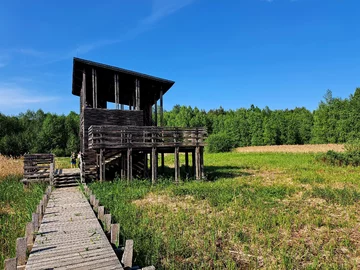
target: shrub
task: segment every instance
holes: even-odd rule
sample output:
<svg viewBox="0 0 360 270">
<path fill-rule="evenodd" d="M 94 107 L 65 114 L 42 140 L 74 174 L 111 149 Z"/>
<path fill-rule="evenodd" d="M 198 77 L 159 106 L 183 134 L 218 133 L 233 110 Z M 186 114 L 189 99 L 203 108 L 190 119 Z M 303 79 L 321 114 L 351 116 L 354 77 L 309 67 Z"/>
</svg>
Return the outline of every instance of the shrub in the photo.
<svg viewBox="0 0 360 270">
<path fill-rule="evenodd" d="M 211 153 L 226 152 L 230 151 L 233 147 L 234 145 L 234 141 L 232 137 L 225 133 L 216 133 L 218 134 L 213 134 L 208 137 L 207 140 L 207 150 Z"/>
</svg>

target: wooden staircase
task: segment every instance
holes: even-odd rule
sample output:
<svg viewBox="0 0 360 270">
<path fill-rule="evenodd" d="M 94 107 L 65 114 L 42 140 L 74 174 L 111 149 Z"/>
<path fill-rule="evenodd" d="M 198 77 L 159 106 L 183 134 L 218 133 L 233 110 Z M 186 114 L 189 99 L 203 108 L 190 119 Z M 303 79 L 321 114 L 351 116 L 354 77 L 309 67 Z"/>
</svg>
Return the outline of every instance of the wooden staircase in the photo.
<svg viewBox="0 0 360 270">
<path fill-rule="evenodd" d="M 72 169 L 56 169 L 54 172 L 54 178 L 53 182 L 55 187 L 66 187 L 77 186 L 80 181 L 80 169 L 76 168 Z"/>
</svg>

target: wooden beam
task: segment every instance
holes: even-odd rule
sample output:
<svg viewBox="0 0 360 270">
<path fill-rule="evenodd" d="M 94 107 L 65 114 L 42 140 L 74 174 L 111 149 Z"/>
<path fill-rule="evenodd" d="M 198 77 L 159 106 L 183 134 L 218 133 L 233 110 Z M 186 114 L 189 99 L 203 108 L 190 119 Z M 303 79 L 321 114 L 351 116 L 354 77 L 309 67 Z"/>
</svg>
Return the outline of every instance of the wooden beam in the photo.
<svg viewBox="0 0 360 270">
<path fill-rule="evenodd" d="M 96 77 L 96 73 L 95 69 L 92 69 L 92 98 L 93 98 L 92 102 L 93 108 L 97 108 L 97 85 L 96 87 L 97 82 Z"/>
<path fill-rule="evenodd" d="M 155 184 L 157 180 L 157 174 L 158 160 L 158 156 L 156 147 L 153 147 L 152 150 L 152 155 L 151 159 L 152 163 L 152 184 Z"/>
<path fill-rule="evenodd" d="M 132 267 L 133 253 L 133 240 L 126 240 L 123 255 L 121 261 L 125 269 L 129 269 Z"/>
<path fill-rule="evenodd" d="M 174 158 L 175 177 L 175 182 L 178 183 L 180 179 L 180 170 L 179 153 L 179 147 L 175 147 Z"/>
<path fill-rule="evenodd" d="M 157 126 L 158 125 L 157 116 L 157 101 L 155 96 L 155 102 L 154 107 L 155 105 L 154 116 L 155 118 L 154 123 L 155 121 L 154 125 Z"/>
<path fill-rule="evenodd" d="M 160 126 L 162 127 L 164 125 L 163 118 L 163 92 L 161 89 L 160 94 Z"/>
<path fill-rule="evenodd" d="M 135 81 L 135 108 L 136 110 L 140 110 L 140 81 L 141 80 L 137 79 Z"/>
<path fill-rule="evenodd" d="M 101 181 L 105 180 L 103 178 L 103 167 L 102 163 L 103 159 L 103 149 L 100 149 L 100 154 L 98 160 L 99 167 L 100 173 L 99 171 L 100 177 L 100 181 Z"/>
<path fill-rule="evenodd" d="M 200 175 L 201 179 L 204 179 L 205 177 L 204 162 L 203 153 L 204 147 L 200 147 Z"/>
<path fill-rule="evenodd" d="M 200 167 L 201 167 L 200 158 L 200 148 L 201 147 L 197 146 L 195 152 L 195 160 L 196 166 L 195 164 L 196 170 L 196 180 L 200 180 L 201 176 Z"/>
<path fill-rule="evenodd" d="M 128 148 L 127 153 L 127 181 L 129 182 L 133 180 L 132 177 L 132 148 Z"/>
<path fill-rule="evenodd" d="M 185 164 L 186 178 L 189 178 L 189 158 L 188 151 L 186 151 L 185 154 Z"/>
</svg>

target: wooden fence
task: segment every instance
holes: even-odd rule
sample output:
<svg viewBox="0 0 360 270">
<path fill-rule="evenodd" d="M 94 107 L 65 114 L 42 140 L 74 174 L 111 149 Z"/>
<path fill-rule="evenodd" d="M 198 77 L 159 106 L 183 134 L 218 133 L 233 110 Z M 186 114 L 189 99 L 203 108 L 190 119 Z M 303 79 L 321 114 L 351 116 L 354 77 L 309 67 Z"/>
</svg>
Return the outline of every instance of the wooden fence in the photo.
<svg viewBox="0 0 360 270">
<path fill-rule="evenodd" d="M 48 182 L 52 185 L 53 180 L 55 164 L 54 154 L 25 154 L 24 157 L 24 179 L 21 181 L 26 183 L 33 182 Z"/>
<path fill-rule="evenodd" d="M 105 125 L 101 126 L 93 125 L 88 128 L 89 142 L 89 148 L 95 149 L 143 148 L 158 147 L 156 148 L 177 147 L 185 147 L 204 146 L 204 139 L 206 135 L 206 128 L 189 128 L 167 127 L 141 126 L 113 126 Z"/>
</svg>

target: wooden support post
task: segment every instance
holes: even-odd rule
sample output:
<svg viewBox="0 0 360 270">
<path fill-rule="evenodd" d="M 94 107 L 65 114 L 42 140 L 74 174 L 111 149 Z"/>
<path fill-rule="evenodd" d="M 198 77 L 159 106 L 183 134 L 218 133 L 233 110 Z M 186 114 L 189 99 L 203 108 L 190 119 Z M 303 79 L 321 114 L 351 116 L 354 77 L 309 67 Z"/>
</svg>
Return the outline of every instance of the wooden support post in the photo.
<svg viewBox="0 0 360 270">
<path fill-rule="evenodd" d="M 104 230 L 107 232 L 109 232 L 111 227 L 111 214 L 104 214 Z"/>
<path fill-rule="evenodd" d="M 178 183 L 180 179 L 180 170 L 179 153 L 179 147 L 175 147 L 174 158 L 175 177 L 175 182 Z"/>
<path fill-rule="evenodd" d="M 132 181 L 132 148 L 128 148 L 127 153 L 127 178 L 128 182 Z"/>
<path fill-rule="evenodd" d="M 161 153 L 161 171 L 164 175 L 165 172 L 164 159 L 164 153 Z"/>
<path fill-rule="evenodd" d="M 103 223 L 104 221 L 104 213 L 105 209 L 104 206 L 99 206 L 98 209 L 98 219 L 102 221 Z"/>
<path fill-rule="evenodd" d="M 82 99 L 83 99 L 81 111 L 80 112 L 82 112 L 82 110 L 86 107 L 87 103 L 86 94 L 86 72 L 84 68 L 83 72 L 82 81 Z"/>
<path fill-rule="evenodd" d="M 135 79 L 135 110 L 140 110 L 140 81 L 139 79 Z"/>
<path fill-rule="evenodd" d="M 95 195 L 91 194 L 89 199 L 91 207 L 92 206 L 94 206 L 95 199 L 96 199 Z"/>
<path fill-rule="evenodd" d="M 53 185 L 54 183 L 53 184 L 54 180 L 54 163 L 50 163 L 50 185 Z"/>
<path fill-rule="evenodd" d="M 26 239 L 28 250 L 31 250 L 33 244 L 34 236 L 34 223 L 32 222 L 28 222 L 30 223 L 27 223 L 26 227 L 26 231 L 25 233 Z"/>
<path fill-rule="evenodd" d="M 118 74 L 114 74 L 114 83 L 115 99 L 115 103 L 116 109 L 119 109 L 119 97 L 120 99 L 119 94 L 119 79 Z"/>
<path fill-rule="evenodd" d="M 92 82 L 93 98 L 93 108 L 97 108 L 97 98 L 98 100 L 97 95 L 97 73 L 95 69 L 92 69 Z"/>
<path fill-rule="evenodd" d="M 195 179 L 196 177 L 196 169 L 195 156 L 195 152 L 193 149 L 192 154 L 192 175 Z"/>
<path fill-rule="evenodd" d="M 200 167 L 200 148 L 201 147 L 197 146 L 195 152 L 195 159 L 196 167 L 195 165 L 196 169 L 196 180 L 200 180 L 201 176 Z"/>
<path fill-rule="evenodd" d="M 155 96 L 154 112 L 154 119 L 155 117 L 154 121 L 154 125 L 157 126 L 158 125 L 157 114 L 157 101 Z"/>
<path fill-rule="evenodd" d="M 189 158 L 188 151 L 186 151 L 185 154 L 185 163 L 186 179 L 190 178 L 189 177 Z"/>
<path fill-rule="evenodd" d="M 158 156 L 156 147 L 152 147 L 152 153 L 151 157 L 152 165 L 151 163 L 152 169 L 152 184 L 155 184 L 157 180 L 157 174 L 158 160 Z"/>
<path fill-rule="evenodd" d="M 112 244 L 116 246 L 114 247 L 118 247 L 119 245 L 119 236 L 120 228 L 120 224 L 116 223 L 118 224 L 111 224 L 111 234 L 110 239 Z"/>
<path fill-rule="evenodd" d="M 17 258 L 11 258 L 9 259 L 5 259 L 4 264 L 4 269 L 7 270 L 17 270 Z"/>
<path fill-rule="evenodd" d="M 125 154 L 122 154 L 121 159 L 121 178 L 123 181 L 126 177 L 126 163 Z"/>
<path fill-rule="evenodd" d="M 200 147 L 200 175 L 201 179 L 204 179 L 205 177 L 204 163 L 203 152 L 204 148 L 202 147 Z"/>
<path fill-rule="evenodd" d="M 102 165 L 103 158 L 103 149 L 100 149 L 100 153 L 98 161 L 99 165 L 99 169 L 100 171 L 99 173 L 100 175 L 99 174 L 100 178 L 99 176 L 101 183 L 104 179 L 103 178 L 103 163 Z"/>
<path fill-rule="evenodd" d="M 161 90 L 160 93 L 160 126 L 162 127 L 164 125 L 163 120 L 163 90 Z"/>
<path fill-rule="evenodd" d="M 123 265 L 125 269 L 131 268 L 132 267 L 133 253 L 133 240 L 126 240 L 124 251 L 121 262 Z"/>
<path fill-rule="evenodd" d="M 16 251 L 17 265 L 20 266 L 25 265 L 26 261 L 26 257 L 27 245 L 26 238 L 24 237 L 22 238 L 17 238 L 16 243 Z"/>
<path fill-rule="evenodd" d="M 106 180 L 106 168 L 105 159 L 105 155 L 103 154 L 102 160 L 102 164 L 103 168 L 102 169 L 103 177 L 102 177 L 105 182 Z M 105 152 L 105 150 L 102 151 Z"/>
</svg>

